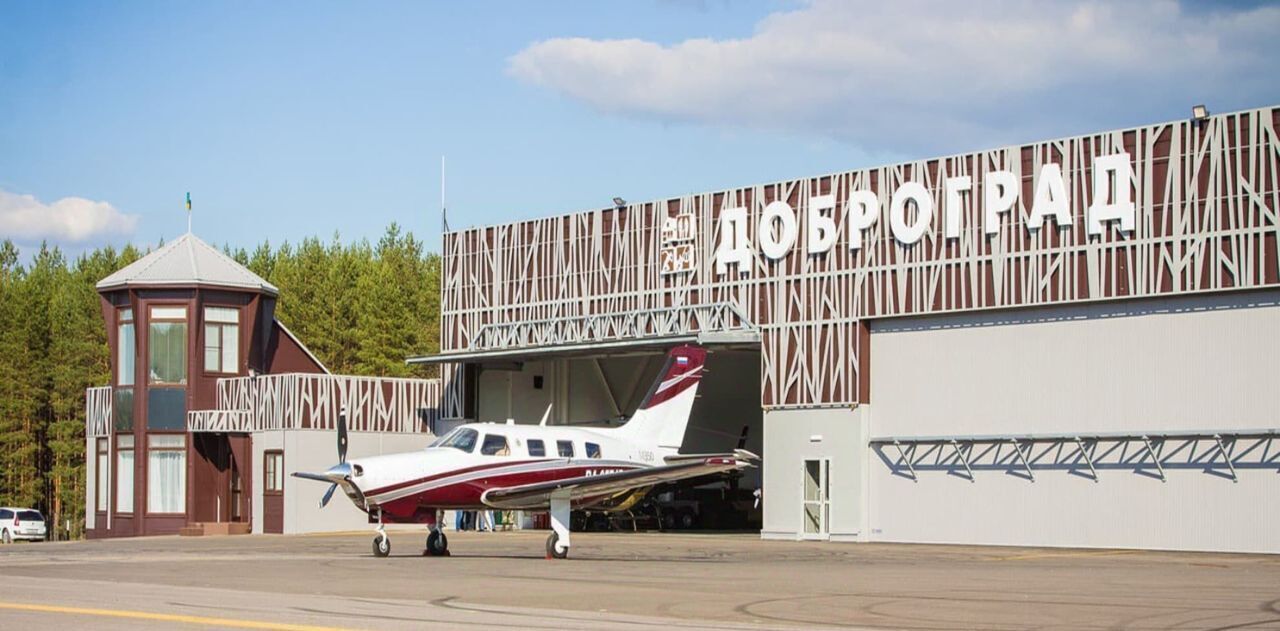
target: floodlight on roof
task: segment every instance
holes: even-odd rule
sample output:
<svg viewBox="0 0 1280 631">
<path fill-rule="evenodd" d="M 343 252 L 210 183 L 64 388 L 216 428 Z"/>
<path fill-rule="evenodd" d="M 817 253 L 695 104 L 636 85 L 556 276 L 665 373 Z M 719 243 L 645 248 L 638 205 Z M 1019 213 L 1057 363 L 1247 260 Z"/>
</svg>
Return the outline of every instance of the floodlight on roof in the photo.
<svg viewBox="0 0 1280 631">
<path fill-rule="evenodd" d="M 619 197 L 613 197 L 612 200 L 616 208 L 621 208 L 626 206 L 626 202 L 623 198 Z"/>
<path fill-rule="evenodd" d="M 1192 106 L 1192 119 L 1197 122 L 1202 122 L 1208 119 L 1209 116 L 1209 112 L 1206 106 L 1202 104 Z"/>
</svg>

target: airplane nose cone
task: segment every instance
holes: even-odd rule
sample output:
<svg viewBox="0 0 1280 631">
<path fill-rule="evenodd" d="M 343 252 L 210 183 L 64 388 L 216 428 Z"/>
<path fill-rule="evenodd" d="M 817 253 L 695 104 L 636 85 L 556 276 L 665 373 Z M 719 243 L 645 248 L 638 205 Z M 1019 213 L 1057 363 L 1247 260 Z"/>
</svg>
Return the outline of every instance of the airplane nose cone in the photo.
<svg viewBox="0 0 1280 631">
<path fill-rule="evenodd" d="M 333 466 L 327 470 L 325 475 L 335 482 L 341 480 L 348 478 L 351 474 L 352 470 L 351 465 L 347 463 L 342 463 Z"/>
</svg>

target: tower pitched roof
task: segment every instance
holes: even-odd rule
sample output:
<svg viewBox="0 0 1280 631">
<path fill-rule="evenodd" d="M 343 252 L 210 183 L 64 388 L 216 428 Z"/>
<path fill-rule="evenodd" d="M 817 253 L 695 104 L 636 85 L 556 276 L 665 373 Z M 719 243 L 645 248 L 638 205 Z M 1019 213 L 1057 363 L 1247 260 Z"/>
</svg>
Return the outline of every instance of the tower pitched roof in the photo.
<svg viewBox="0 0 1280 631">
<path fill-rule="evenodd" d="M 279 294 L 277 288 L 225 254 L 192 234 L 188 233 L 100 280 L 96 287 L 99 292 L 128 287 L 169 286 L 211 286 L 250 290 L 273 295 Z"/>
</svg>

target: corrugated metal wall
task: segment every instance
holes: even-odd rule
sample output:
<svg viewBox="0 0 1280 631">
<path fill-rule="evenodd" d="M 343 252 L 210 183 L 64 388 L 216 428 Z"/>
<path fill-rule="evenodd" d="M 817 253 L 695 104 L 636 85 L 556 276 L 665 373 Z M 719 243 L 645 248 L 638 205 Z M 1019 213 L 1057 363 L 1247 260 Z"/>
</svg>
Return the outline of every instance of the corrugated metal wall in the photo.
<svg viewBox="0 0 1280 631">
<path fill-rule="evenodd" d="M 1215 430 L 1280 427 L 1280 291 L 1222 295 L 879 322 L 872 326 L 872 436 L 1019 434 Z M 1021 474 L 1008 449 L 986 461 L 1009 463 L 975 471 L 972 482 L 944 467 L 919 472 L 916 483 L 890 465 L 897 451 L 872 449 L 869 507 L 873 539 L 893 541 L 1160 548 L 1280 552 L 1280 538 L 1273 527 L 1280 515 L 1280 479 L 1274 457 L 1279 441 L 1272 441 L 1245 458 L 1258 466 L 1238 466 L 1239 482 L 1232 481 L 1220 459 L 1212 466 L 1211 444 L 1186 444 L 1162 482 L 1140 453 L 1114 454 L 1095 480 L 1064 469 L 1037 471 L 1034 481 Z M 945 460 L 949 447 L 936 454 Z"/>
</svg>

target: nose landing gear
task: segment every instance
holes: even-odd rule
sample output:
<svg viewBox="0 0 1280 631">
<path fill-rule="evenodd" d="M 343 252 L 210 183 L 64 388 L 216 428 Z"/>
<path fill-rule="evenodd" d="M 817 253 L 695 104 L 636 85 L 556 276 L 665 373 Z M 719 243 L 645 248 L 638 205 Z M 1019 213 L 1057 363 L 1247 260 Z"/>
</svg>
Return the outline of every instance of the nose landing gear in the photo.
<svg viewBox="0 0 1280 631">
<path fill-rule="evenodd" d="M 372 548 L 374 556 L 379 558 L 388 557 L 390 550 L 390 542 L 382 522 L 382 515 L 380 510 L 378 514 L 379 520 L 379 524 L 377 530 L 377 534 L 373 541 Z"/>
</svg>

